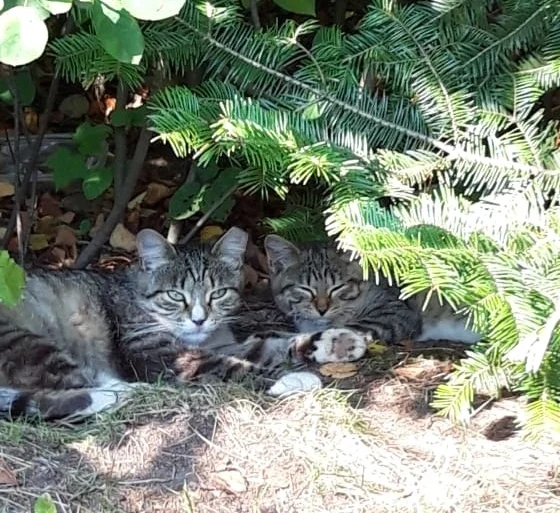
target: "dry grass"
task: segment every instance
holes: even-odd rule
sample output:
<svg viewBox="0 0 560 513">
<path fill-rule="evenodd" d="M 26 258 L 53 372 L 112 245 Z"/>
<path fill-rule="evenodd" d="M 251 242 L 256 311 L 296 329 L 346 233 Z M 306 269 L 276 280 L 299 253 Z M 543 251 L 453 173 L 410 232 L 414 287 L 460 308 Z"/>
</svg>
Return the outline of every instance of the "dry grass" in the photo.
<svg viewBox="0 0 560 513">
<path fill-rule="evenodd" d="M 418 373 L 419 361 L 409 361 L 402 372 L 364 383 L 360 394 L 330 390 L 277 402 L 268 401 L 238 385 L 194 386 L 182 389 L 155 387 L 141 388 L 131 402 L 120 410 L 78 427 L 0 424 L 0 484 L 8 475 L 16 478 L 17 486 L 0 485 L 0 511 L 15 512 L 31 511 L 35 497 L 49 492 L 59 512 L 118 512 L 253 513 L 386 512 L 413 513 L 476 512 L 555 513 L 560 511 L 560 487 L 558 447 L 546 442 L 534 446 L 522 441 L 512 420 L 518 416 L 519 404 L 513 399 L 505 400 L 478 414 L 469 430 L 451 426 L 446 420 L 434 418 L 426 405 L 427 394 L 441 370 L 433 362 L 419 360 L 425 371 Z"/>
</svg>

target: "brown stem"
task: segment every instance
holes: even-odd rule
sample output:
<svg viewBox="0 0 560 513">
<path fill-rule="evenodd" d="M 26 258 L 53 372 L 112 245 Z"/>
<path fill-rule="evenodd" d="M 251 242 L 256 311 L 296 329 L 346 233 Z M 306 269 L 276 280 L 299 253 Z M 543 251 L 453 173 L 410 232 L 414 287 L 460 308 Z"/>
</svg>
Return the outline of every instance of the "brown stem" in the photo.
<svg viewBox="0 0 560 513">
<path fill-rule="evenodd" d="M 126 166 L 126 145 L 126 129 L 125 125 L 120 127 L 116 127 L 114 132 L 115 148 L 115 160 L 114 183 L 114 187 L 115 197 L 119 195 L 124 183 L 124 177 Z M 117 108 L 125 108 L 127 96 L 127 87 L 120 79 L 117 87 L 116 104 Z"/>
<path fill-rule="evenodd" d="M 102 226 L 85 249 L 80 254 L 73 267 L 77 269 L 82 269 L 89 265 L 103 245 L 109 238 L 111 234 L 124 215 L 127 205 L 130 200 L 144 163 L 147 153 L 151 138 L 153 134 L 149 129 L 144 128 L 141 133 L 137 142 L 135 152 L 130 166 L 126 170 L 126 175 L 119 194 L 115 195 L 113 207 L 109 215 Z"/>
<path fill-rule="evenodd" d="M 261 28 L 261 25 L 259 17 L 258 6 L 258 0 L 250 0 L 250 7 L 251 15 L 254 27 L 258 30 L 262 29 Z"/>
<path fill-rule="evenodd" d="M 11 74 L 9 78 L 10 88 L 12 93 L 14 106 L 14 138 L 13 159 L 16 172 L 16 176 L 14 181 L 15 193 L 16 196 L 20 196 L 21 184 L 20 180 L 21 168 L 20 141 L 20 120 L 21 122 L 19 99 L 17 88 L 13 74 Z M 25 252 L 22 234 L 21 209 L 21 204 L 16 203 L 14 210 L 15 215 L 18 245 L 18 254 L 20 266 L 24 265 Z"/>
</svg>

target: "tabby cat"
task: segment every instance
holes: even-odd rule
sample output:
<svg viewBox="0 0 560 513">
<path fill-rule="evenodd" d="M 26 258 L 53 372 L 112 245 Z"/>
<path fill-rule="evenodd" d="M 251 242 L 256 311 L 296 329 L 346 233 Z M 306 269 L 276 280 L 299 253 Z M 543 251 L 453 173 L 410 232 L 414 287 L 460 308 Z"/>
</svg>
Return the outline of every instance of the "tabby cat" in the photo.
<svg viewBox="0 0 560 513">
<path fill-rule="evenodd" d="M 358 359 L 365 353 L 367 338 L 353 331 L 336 329 L 304 335 L 254 335 L 242 344 L 236 344 L 230 326 L 237 319 L 244 282 L 243 259 L 248 235 L 240 229 L 232 228 L 213 244 L 175 248 L 154 230 L 141 230 L 136 238 L 140 265 L 129 269 L 112 272 L 79 271 L 34 271 L 29 273 L 23 301 L 13 309 L 0 305 L 0 417 L 21 414 L 46 418 L 81 418 L 112 406 L 129 393 L 135 381 L 151 382 L 161 377 L 184 381 L 212 373 L 226 379 L 236 372 L 247 372 L 282 379 L 270 392 L 280 396 L 288 387 L 303 389 L 317 385 L 316 380 L 310 383 L 309 376 L 296 374 L 287 382 L 280 365 L 291 359 L 296 369 L 308 361 L 342 361 Z"/>
<path fill-rule="evenodd" d="M 344 327 L 370 331 L 375 338 L 391 343 L 410 339 L 419 341 L 432 340 L 443 340 L 474 343 L 480 339 L 479 335 L 468 328 L 465 318 L 455 313 L 448 304 L 443 306 L 432 300 L 426 309 L 422 309 L 425 296 L 420 294 L 407 301 L 400 300 L 400 290 L 387 284 L 377 285 L 373 279 L 365 280 L 359 263 L 330 245 L 320 244 L 298 247 L 277 235 L 268 235 L 264 241 L 270 272 L 272 294 L 279 309 L 293 321 L 299 331 L 306 332 L 336 327 Z"/>
</svg>

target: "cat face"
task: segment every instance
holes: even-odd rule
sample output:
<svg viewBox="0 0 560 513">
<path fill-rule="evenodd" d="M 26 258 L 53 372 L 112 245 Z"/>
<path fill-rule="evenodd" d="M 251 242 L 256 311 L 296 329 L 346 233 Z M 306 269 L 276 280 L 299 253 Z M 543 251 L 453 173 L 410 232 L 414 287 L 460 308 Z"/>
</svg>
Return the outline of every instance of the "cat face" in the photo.
<svg viewBox="0 0 560 513">
<path fill-rule="evenodd" d="M 141 265 L 141 293 L 144 308 L 162 324 L 162 328 L 170 330 L 187 344 L 201 344 L 219 328 L 224 326 L 235 316 L 241 305 L 241 291 L 244 283 L 243 260 L 247 242 L 247 234 L 239 228 L 232 228 L 212 245 L 204 245 L 181 248 L 172 246 L 163 237 L 153 230 L 141 230 L 136 238 Z"/>
<path fill-rule="evenodd" d="M 342 326 L 355 316 L 365 296 L 364 291 L 368 282 L 364 282 L 360 265 L 331 247 L 320 245 L 299 249 L 291 243 L 276 235 L 269 235 L 265 240 L 265 248 L 268 260 L 272 291 L 278 307 L 295 321 L 300 331 L 307 331 L 321 329 L 330 326 Z"/>
</svg>

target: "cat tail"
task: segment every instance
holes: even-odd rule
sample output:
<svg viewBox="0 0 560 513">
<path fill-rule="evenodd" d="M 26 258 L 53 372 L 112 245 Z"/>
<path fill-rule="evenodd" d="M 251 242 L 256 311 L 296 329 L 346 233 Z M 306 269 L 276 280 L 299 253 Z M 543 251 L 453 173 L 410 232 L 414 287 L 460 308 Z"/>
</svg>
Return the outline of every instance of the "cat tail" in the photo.
<svg viewBox="0 0 560 513">
<path fill-rule="evenodd" d="M 27 391 L 6 387 L 0 387 L 0 419 L 12 419 L 20 417 L 47 420 L 60 420 L 64 419 L 68 421 L 83 419 L 104 411 L 116 406 L 121 403 L 128 393 L 128 387 L 105 387 L 81 389 L 72 389 Z"/>
</svg>

